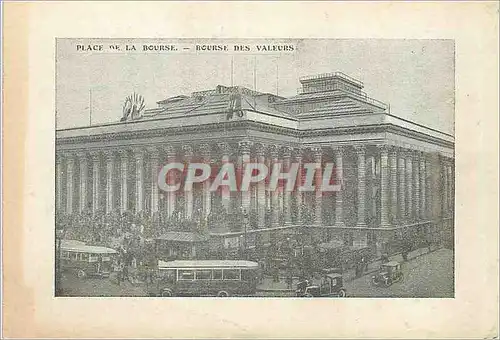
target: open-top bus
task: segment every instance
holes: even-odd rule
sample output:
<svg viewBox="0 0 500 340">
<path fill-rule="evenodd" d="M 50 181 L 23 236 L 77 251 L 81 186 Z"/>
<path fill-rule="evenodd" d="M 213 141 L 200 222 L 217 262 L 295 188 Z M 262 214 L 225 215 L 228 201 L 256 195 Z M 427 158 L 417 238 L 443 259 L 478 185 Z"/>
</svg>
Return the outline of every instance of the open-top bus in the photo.
<svg viewBox="0 0 500 340">
<path fill-rule="evenodd" d="M 156 279 L 154 283 L 148 285 L 148 292 L 149 296 L 162 296 L 167 297 L 187 295 L 196 296 L 215 296 L 222 297 L 255 295 L 259 265 L 255 262 L 240 260 L 178 260 L 166 262 L 159 260 L 156 275 Z"/>
<path fill-rule="evenodd" d="M 107 247 L 87 245 L 85 243 L 71 240 L 66 240 L 61 245 L 61 265 L 63 270 L 69 270 L 75 272 L 80 279 L 89 276 L 97 276 L 108 277 L 111 271 L 112 257 L 118 252 L 115 250 Z"/>
</svg>

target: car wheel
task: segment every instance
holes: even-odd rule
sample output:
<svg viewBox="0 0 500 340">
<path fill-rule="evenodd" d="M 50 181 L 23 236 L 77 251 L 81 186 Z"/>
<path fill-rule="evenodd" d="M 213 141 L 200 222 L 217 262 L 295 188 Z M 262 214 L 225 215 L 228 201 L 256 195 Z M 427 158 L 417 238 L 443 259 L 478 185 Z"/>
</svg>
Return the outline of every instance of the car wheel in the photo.
<svg viewBox="0 0 500 340">
<path fill-rule="evenodd" d="M 306 293 L 305 296 L 306 297 L 311 298 L 314 296 L 310 293 Z"/>
<path fill-rule="evenodd" d="M 78 270 L 77 275 L 78 278 L 84 278 L 86 275 L 85 271 L 83 270 Z"/>
<path fill-rule="evenodd" d="M 346 297 L 346 291 L 343 289 L 341 289 L 338 293 L 338 297 Z"/>
<path fill-rule="evenodd" d="M 172 291 L 170 289 L 166 289 L 162 291 L 161 296 L 164 297 L 172 297 L 173 295 Z"/>
<path fill-rule="evenodd" d="M 226 291 L 220 291 L 217 293 L 217 297 L 229 297 L 229 293 Z"/>
<path fill-rule="evenodd" d="M 378 280 L 377 282 L 376 278 L 372 278 L 371 283 L 373 284 L 371 285 L 378 286 Z"/>
</svg>

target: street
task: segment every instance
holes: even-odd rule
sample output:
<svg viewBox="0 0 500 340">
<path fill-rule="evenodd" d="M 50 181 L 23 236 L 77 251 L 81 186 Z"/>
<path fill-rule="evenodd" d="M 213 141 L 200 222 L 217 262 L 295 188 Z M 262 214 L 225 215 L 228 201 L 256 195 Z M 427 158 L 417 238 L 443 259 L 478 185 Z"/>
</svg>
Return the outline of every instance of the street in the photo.
<svg viewBox="0 0 500 340">
<path fill-rule="evenodd" d="M 356 279 L 350 279 L 346 273 L 344 277 L 344 285 L 347 291 L 348 297 L 380 297 L 423 298 L 451 298 L 454 294 L 453 269 L 453 251 L 443 248 L 429 253 L 423 251 L 418 255 L 411 257 L 408 262 L 402 262 L 402 269 L 404 276 L 403 281 L 395 283 L 389 287 L 376 287 L 371 284 L 371 273 Z M 118 285 L 115 277 L 112 273 L 111 278 L 92 278 L 80 279 L 70 273 L 64 273 L 62 280 L 63 296 L 147 296 L 144 284 L 134 285 L 127 281 Z M 295 281 L 293 289 L 287 289 L 286 283 L 282 282 L 274 283 L 271 278 L 267 278 L 258 286 L 257 297 L 294 297 Z M 402 261 L 401 256 L 397 255 L 393 260 Z M 369 267 L 376 269 L 379 264 L 375 263 Z"/>
<path fill-rule="evenodd" d="M 453 253 L 451 250 L 442 248 L 436 251 L 413 258 L 402 264 L 402 270 L 405 278 L 400 282 L 395 283 L 389 287 L 376 287 L 371 284 L 371 274 L 359 278 L 345 284 L 349 297 L 392 297 L 415 298 L 452 298 L 454 295 L 454 291 L 453 270 L 454 272 Z"/>
</svg>

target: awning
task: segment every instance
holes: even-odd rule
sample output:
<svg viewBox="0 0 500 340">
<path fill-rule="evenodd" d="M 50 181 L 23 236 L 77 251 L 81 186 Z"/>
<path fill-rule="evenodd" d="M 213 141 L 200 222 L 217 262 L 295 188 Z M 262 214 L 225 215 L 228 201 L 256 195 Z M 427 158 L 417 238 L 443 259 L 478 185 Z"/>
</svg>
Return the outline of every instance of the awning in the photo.
<svg viewBox="0 0 500 340">
<path fill-rule="evenodd" d="M 204 235 L 192 232 L 169 231 L 156 239 L 159 240 L 178 242 L 204 242 L 208 240 L 208 237 Z"/>
</svg>

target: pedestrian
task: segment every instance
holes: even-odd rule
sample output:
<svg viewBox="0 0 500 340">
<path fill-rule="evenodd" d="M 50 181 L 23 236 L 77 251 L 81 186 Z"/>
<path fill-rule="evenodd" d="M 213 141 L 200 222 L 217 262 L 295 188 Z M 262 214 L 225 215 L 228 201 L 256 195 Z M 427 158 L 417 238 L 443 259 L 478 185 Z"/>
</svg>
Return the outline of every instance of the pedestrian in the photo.
<svg viewBox="0 0 500 340">
<path fill-rule="evenodd" d="M 279 282 L 279 269 L 277 265 L 274 265 L 273 270 L 273 282 Z"/>
<path fill-rule="evenodd" d="M 381 263 L 383 264 L 389 262 L 389 258 L 387 253 L 383 253 L 381 256 Z"/>
<path fill-rule="evenodd" d="M 125 263 L 123 263 L 122 270 L 122 278 L 125 283 L 125 280 L 129 280 L 128 265 Z"/>
<path fill-rule="evenodd" d="M 120 261 L 118 264 L 117 273 L 117 279 L 118 285 L 121 285 L 121 283 L 123 279 L 123 262 Z"/>
</svg>

